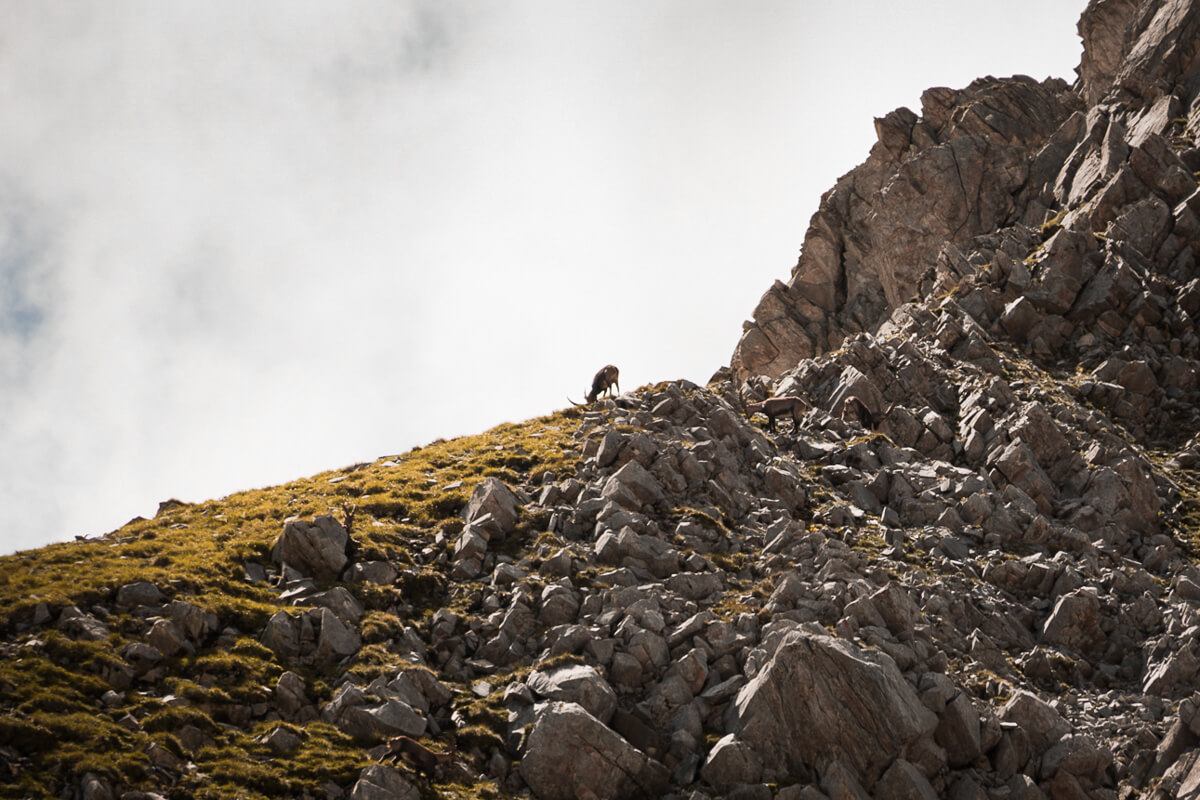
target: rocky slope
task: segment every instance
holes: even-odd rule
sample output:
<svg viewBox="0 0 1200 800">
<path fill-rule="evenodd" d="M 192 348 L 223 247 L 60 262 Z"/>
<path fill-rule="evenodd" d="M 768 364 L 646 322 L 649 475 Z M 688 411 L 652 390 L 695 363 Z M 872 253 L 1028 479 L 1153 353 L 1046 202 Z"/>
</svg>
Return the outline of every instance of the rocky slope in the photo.
<svg viewBox="0 0 1200 800">
<path fill-rule="evenodd" d="M 1200 2 L 1107 0 L 1091 3 L 1079 23 L 1085 49 L 1077 82 L 983 79 L 962 90 L 928 90 L 920 117 L 902 108 L 878 121 L 879 144 L 822 199 L 791 281 L 766 293 L 726 369 L 706 387 L 671 381 L 557 415 L 207 504 L 173 504 L 108 536 L 1 559 L 0 794 L 13 797 L 162 797 L 911 798 L 1159 798 L 1200 796 L 1200 435 L 1200 186 Z M 795 394 L 812 406 L 795 424 L 746 418 L 746 402 Z M 388 738 L 416 738 L 434 755 L 385 758 Z"/>
<path fill-rule="evenodd" d="M 930 296 L 942 251 L 970 253 L 977 237 L 1041 225 L 1061 211 L 1075 212 L 1064 227 L 1074 232 L 1104 234 L 1112 222 L 1114 238 L 1134 233 L 1118 219 L 1135 203 L 1163 203 L 1168 218 L 1194 187 L 1198 37 L 1196 13 L 1190 2 L 1140 3 L 1130 0 L 1092 1 L 1078 24 L 1084 47 L 1079 79 L 1072 88 L 1060 80 L 982 78 L 960 92 L 938 87 L 923 93 L 921 117 L 903 107 L 876 121 L 878 140 L 866 162 L 848 173 L 825 195 L 805 237 L 803 252 L 788 284 L 778 283 L 763 296 L 734 353 L 732 365 L 738 379 L 762 373 L 776 378 L 801 359 L 828 351 L 849 334 L 874 331 L 900 304 Z M 1173 231 L 1174 222 L 1160 220 L 1154 230 L 1137 233 L 1163 240 L 1129 240 L 1150 261 L 1167 263 L 1160 273 L 1187 274 L 1190 258 L 1171 264 L 1186 246 L 1189 230 Z M 1074 299 L 1066 291 L 1041 305 L 1052 315 L 1067 315 Z M 1097 252 L 1091 242 L 1080 253 Z"/>
</svg>

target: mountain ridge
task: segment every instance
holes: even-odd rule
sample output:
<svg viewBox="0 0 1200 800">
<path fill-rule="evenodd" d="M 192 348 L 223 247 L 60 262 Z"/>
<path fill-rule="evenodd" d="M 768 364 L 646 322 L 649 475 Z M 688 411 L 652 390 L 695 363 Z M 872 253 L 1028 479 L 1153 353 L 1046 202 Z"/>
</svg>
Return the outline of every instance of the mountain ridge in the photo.
<svg viewBox="0 0 1200 800">
<path fill-rule="evenodd" d="M 1075 84 L 1019 76 L 924 92 L 921 116 L 902 108 L 879 119 L 871 155 L 823 197 L 790 280 L 768 289 L 730 359 L 707 386 L 672 380 L 548 416 L 207 503 L 170 502 L 108 536 L 0 557 L 0 769 L 5 797 L 151 798 L 250 797 L 825 798 L 1174 798 L 1200 793 L 1200 341 L 1194 319 L 1200 308 L 1200 3 L 1180 0 L 1092 0 L 1079 22 L 1085 49 Z M 806 412 L 765 426 L 745 412 L 768 396 L 799 396 Z"/>
</svg>

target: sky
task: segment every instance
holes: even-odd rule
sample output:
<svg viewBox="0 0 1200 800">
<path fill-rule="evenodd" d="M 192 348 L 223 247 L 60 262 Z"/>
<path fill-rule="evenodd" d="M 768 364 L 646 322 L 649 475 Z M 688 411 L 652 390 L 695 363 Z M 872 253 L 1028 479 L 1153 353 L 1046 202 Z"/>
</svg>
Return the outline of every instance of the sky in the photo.
<svg viewBox="0 0 1200 800">
<path fill-rule="evenodd" d="M 357 0 L 350 2 L 204 0 L 80 3 L 57 0 L 0 0 L 0 312 L 0 554 L 111 531 L 169 498 L 198 502 L 279 483 L 553 412 L 585 394 L 598 367 L 617 364 L 623 390 L 681 377 L 703 384 L 730 356 L 759 298 L 776 279 L 787 281 L 821 194 L 866 157 L 874 138 L 873 119 L 903 105 L 918 111 L 924 88 L 964 86 L 982 75 L 1074 78 L 1082 49 L 1075 29 L 1083 0 L 942 1 L 690 0 Z"/>
</svg>

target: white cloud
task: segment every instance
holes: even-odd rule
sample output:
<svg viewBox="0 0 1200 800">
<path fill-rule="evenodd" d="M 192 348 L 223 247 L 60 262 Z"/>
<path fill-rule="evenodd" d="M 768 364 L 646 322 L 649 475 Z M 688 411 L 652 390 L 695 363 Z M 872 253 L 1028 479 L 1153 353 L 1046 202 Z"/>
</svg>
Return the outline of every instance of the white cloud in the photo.
<svg viewBox="0 0 1200 800">
<path fill-rule="evenodd" d="M 599 364 L 618 362 L 624 389 L 669 377 L 702 381 L 727 359 L 757 298 L 775 278 L 787 277 L 820 194 L 864 157 L 873 137 L 871 120 L 935 84 L 961 85 L 983 73 L 1067 74 L 1079 58 L 1073 27 L 1083 2 L 988 4 L 626 2 L 365 2 L 8 4 L 0 47 L 0 282 L 0 453 L 0 506 L 8 512 L 2 551 L 108 530 L 173 495 L 192 501 L 277 482 L 554 409 L 583 391 Z"/>
</svg>

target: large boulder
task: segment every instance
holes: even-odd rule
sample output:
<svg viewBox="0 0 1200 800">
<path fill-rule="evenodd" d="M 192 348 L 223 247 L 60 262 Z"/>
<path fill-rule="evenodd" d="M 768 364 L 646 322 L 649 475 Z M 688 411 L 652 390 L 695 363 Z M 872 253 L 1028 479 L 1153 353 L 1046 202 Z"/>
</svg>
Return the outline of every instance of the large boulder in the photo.
<svg viewBox="0 0 1200 800">
<path fill-rule="evenodd" d="M 311 706 L 306 690 L 304 679 L 296 673 L 291 671 L 286 671 L 279 677 L 273 692 L 274 703 L 276 708 L 283 717 L 288 720 L 293 720 L 305 709 Z"/>
<path fill-rule="evenodd" d="M 313 619 L 317 634 L 314 652 L 314 657 L 317 663 L 334 663 L 357 652 L 362 645 L 361 639 L 354 629 L 348 626 L 329 609 L 324 607 L 310 610 L 307 614 Z"/>
<path fill-rule="evenodd" d="M 937 793 L 922 772 L 913 764 L 903 759 L 897 759 L 887 770 L 875 787 L 875 796 L 886 797 L 895 800 L 936 800 Z"/>
<path fill-rule="evenodd" d="M 60 613 L 56 627 L 66 633 L 73 638 L 89 641 L 104 641 L 110 634 L 110 630 L 106 624 L 91 614 L 81 611 L 77 606 L 69 606 Z"/>
<path fill-rule="evenodd" d="M 1082 654 L 1086 653 L 1103 641 L 1105 636 L 1101 626 L 1100 604 L 1094 590 L 1080 589 L 1059 598 L 1051 614 L 1044 623 L 1042 631 L 1042 641 L 1054 645 L 1065 647 Z"/>
<path fill-rule="evenodd" d="M 664 766 L 633 746 L 626 740 L 575 703 L 551 702 L 535 706 L 535 717 L 524 743 L 519 770 L 522 777 L 539 800 L 573 800 L 593 797 L 605 800 L 662 797 L 668 785 L 670 775 Z"/>
<path fill-rule="evenodd" d="M 347 551 L 349 537 L 343 525 L 330 515 L 320 515 L 310 522 L 297 518 L 290 518 L 285 521 L 283 532 L 279 535 L 272 546 L 271 557 L 276 564 L 286 564 L 301 573 L 318 581 L 332 581 L 337 579 L 349 561 Z"/>
<path fill-rule="evenodd" d="M 363 617 L 365 609 L 355 596 L 342 586 L 335 586 L 329 590 L 311 596 L 303 600 L 306 604 L 323 607 L 329 609 L 341 620 L 349 626 L 356 625 Z"/>
<path fill-rule="evenodd" d="M 260 636 L 262 643 L 272 650 L 285 664 L 325 664 L 334 663 L 357 652 L 362 643 L 358 634 L 339 619 L 330 609 L 321 607 L 293 615 L 281 609 L 269 619 Z"/>
<path fill-rule="evenodd" d="M 147 642 L 167 656 L 171 656 L 181 653 L 191 653 L 195 650 L 179 629 L 172 621 L 165 619 L 156 619 L 146 635 Z"/>
<path fill-rule="evenodd" d="M 321 711 L 321 717 L 326 722 L 332 724 L 344 733 L 359 741 L 379 741 L 394 735 L 417 737 L 424 735 L 427 725 L 425 718 L 408 704 L 390 697 L 380 702 L 364 693 L 360 688 L 351 684 L 345 684 Z"/>
<path fill-rule="evenodd" d="M 117 591 L 116 603 L 118 610 L 127 611 L 140 606 L 156 606 L 164 602 L 164 595 L 158 587 L 147 581 L 137 581 L 123 586 Z"/>
<path fill-rule="evenodd" d="M 418 800 L 421 796 L 420 790 L 397 771 L 381 764 L 373 764 L 363 769 L 349 794 L 350 800 Z"/>
<path fill-rule="evenodd" d="M 553 668 L 532 671 L 527 681 L 529 688 L 538 696 L 545 699 L 577 703 L 603 723 L 609 723 L 617 707 L 616 693 L 594 667 L 577 664 L 569 664 Z"/>
<path fill-rule="evenodd" d="M 901 585 L 895 582 L 890 582 L 870 596 L 873 605 L 891 632 L 898 635 L 911 631 L 920 619 L 921 615 L 920 609 Z"/>
<path fill-rule="evenodd" d="M 468 522 L 480 519 L 485 515 L 490 514 L 496 525 L 499 533 L 506 533 L 515 527 L 520 508 L 520 500 L 510 488 L 497 478 L 489 477 L 476 486 L 468 502 L 465 517 Z"/>
<path fill-rule="evenodd" d="M 1043 752 L 1069 733 L 1071 729 L 1070 725 L 1059 713 L 1056 709 L 1033 693 L 1019 688 L 999 711 L 998 716 L 1001 721 L 1016 724 L 1025 734 L 1035 752 Z"/>
<path fill-rule="evenodd" d="M 1048 515 L 1053 512 L 1053 502 L 1058 498 L 1058 490 L 1053 482 L 1039 464 L 1032 448 L 1019 439 L 1008 444 L 999 454 L 993 464 L 1006 479 L 1026 493 L 1035 502 L 1040 513 Z"/>
<path fill-rule="evenodd" d="M 937 743 L 945 749 L 947 761 L 952 767 L 965 767 L 972 763 L 981 753 L 981 734 L 980 717 L 968 695 L 960 692 L 944 709 L 935 736 Z"/>
<path fill-rule="evenodd" d="M 203 609 L 191 603 L 180 600 L 173 600 L 166 608 L 166 612 L 180 632 L 193 644 L 199 645 L 211 634 L 219 630 L 220 624 L 218 616 L 214 613 Z"/>
<path fill-rule="evenodd" d="M 756 753 L 744 743 L 739 741 L 730 733 L 718 741 L 711 750 L 701 770 L 701 776 L 708 783 L 722 791 L 726 791 L 740 784 L 757 783 L 762 773 L 762 765 Z"/>
<path fill-rule="evenodd" d="M 739 693 L 731 709 L 731 731 L 757 752 L 763 763 L 779 773 L 778 777 L 804 774 L 814 769 L 823 773 L 835 760 L 855 772 L 868 789 L 897 757 L 904 757 L 909 746 L 934 732 L 939 719 L 925 707 L 893 661 L 884 654 L 866 650 L 811 628 L 800 628 L 785 635 L 765 667 Z"/>
<path fill-rule="evenodd" d="M 1070 451 L 1070 443 L 1045 408 L 1039 403 L 1032 403 L 1023 408 L 1018 418 L 1012 424 L 1011 432 L 1014 438 L 1018 437 L 1029 446 L 1039 464 L 1046 470 L 1050 470 L 1058 460 Z"/>
<path fill-rule="evenodd" d="M 636 511 L 645 506 L 650 506 L 662 501 L 664 497 L 662 486 L 654 476 L 636 461 L 630 461 L 605 481 L 602 491 L 603 497 L 614 501 L 625 508 Z"/>
<path fill-rule="evenodd" d="M 594 551 L 602 563 L 643 566 L 655 577 L 669 577 L 678 573 L 680 557 L 678 552 L 662 539 L 652 536 L 639 534 L 628 525 L 616 533 L 609 531 L 601 535 L 594 546 Z"/>
</svg>

